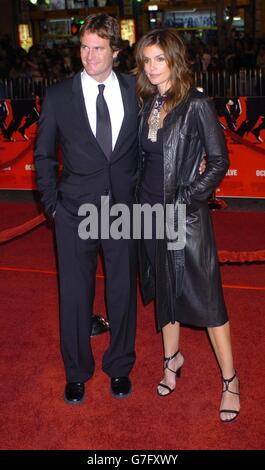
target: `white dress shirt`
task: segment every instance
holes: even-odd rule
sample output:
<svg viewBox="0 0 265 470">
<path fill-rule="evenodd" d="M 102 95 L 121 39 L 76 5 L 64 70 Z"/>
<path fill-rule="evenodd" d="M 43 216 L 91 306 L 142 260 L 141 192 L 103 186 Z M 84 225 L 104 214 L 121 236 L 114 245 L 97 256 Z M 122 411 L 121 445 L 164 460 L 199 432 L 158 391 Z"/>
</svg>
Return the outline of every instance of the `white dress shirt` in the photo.
<svg viewBox="0 0 265 470">
<path fill-rule="evenodd" d="M 118 79 L 113 71 L 103 83 L 105 86 L 103 94 L 109 110 L 112 132 L 112 150 L 114 149 L 120 130 L 124 116 L 124 110 L 122 97 Z M 83 70 L 81 74 L 81 79 L 82 87 L 88 119 L 94 136 L 96 136 L 96 103 L 98 92 L 99 94 L 98 85 L 102 83 L 96 81 Z"/>
</svg>

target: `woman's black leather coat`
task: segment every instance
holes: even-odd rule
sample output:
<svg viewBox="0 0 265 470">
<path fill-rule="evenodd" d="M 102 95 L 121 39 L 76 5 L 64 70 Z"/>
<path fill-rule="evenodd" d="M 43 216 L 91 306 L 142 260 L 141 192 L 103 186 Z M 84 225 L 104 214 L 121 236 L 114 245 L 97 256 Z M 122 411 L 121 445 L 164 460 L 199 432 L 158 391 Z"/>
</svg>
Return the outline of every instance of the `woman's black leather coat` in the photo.
<svg viewBox="0 0 265 470">
<path fill-rule="evenodd" d="M 186 204 L 186 244 L 184 250 L 176 251 L 168 250 L 168 241 L 166 237 L 156 242 L 156 270 L 155 277 L 145 251 L 143 242 L 140 243 L 140 273 L 142 292 L 145 303 L 156 297 L 157 319 L 157 325 L 159 329 L 168 321 L 163 319 L 169 317 L 172 322 L 177 321 L 203 327 L 218 326 L 228 321 L 223 298 L 217 257 L 210 215 L 208 207 L 207 198 L 219 184 L 225 175 L 229 166 L 226 144 L 222 129 L 217 117 L 212 101 L 202 93 L 192 88 L 185 100 L 168 113 L 164 121 L 163 134 L 164 174 L 164 205 L 180 203 Z M 140 135 L 145 121 L 148 117 L 152 104 L 151 100 L 144 105 L 140 126 Z M 202 157 L 207 155 L 207 167 L 203 175 L 199 175 L 199 167 Z M 144 172 L 145 154 L 140 150 L 140 175 Z"/>
</svg>

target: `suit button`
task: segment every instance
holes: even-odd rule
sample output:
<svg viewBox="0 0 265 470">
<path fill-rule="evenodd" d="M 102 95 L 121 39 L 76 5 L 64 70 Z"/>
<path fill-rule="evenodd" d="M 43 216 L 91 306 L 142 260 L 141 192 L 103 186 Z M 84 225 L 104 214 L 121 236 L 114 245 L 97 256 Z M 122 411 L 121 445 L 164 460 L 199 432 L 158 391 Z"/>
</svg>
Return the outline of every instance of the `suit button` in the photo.
<svg viewBox="0 0 265 470">
<path fill-rule="evenodd" d="M 105 189 L 104 192 L 105 195 L 108 195 L 109 193 L 109 189 Z"/>
</svg>

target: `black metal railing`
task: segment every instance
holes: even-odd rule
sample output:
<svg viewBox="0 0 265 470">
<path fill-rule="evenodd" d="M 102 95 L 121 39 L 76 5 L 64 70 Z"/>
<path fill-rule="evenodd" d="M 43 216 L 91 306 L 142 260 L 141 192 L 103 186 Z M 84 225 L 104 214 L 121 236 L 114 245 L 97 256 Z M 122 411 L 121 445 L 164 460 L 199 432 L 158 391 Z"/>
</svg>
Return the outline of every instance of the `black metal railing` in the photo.
<svg viewBox="0 0 265 470">
<path fill-rule="evenodd" d="M 50 79 L 36 79 L 20 78 L 15 79 L 6 79 L 1 81 L 2 86 L 4 90 L 4 94 L 5 98 L 10 99 L 26 99 L 33 98 L 37 96 L 43 98 L 45 94 L 47 88 L 56 83 L 58 80 Z"/>
<path fill-rule="evenodd" d="M 215 97 L 244 96 L 265 96 L 265 75 L 261 69 L 248 70 L 246 69 L 241 69 L 236 73 L 230 73 L 225 70 L 221 71 L 199 72 L 194 72 L 194 82 L 195 86 L 203 90 L 208 96 Z M 37 96 L 43 98 L 48 87 L 57 82 L 55 79 L 37 79 L 19 78 L 17 79 L 6 79 L 1 81 L 4 91 L 5 97 L 11 99 L 28 99 Z"/>
<path fill-rule="evenodd" d="M 203 89 L 206 94 L 213 97 L 245 96 L 265 96 L 265 75 L 262 71 L 262 69 L 255 69 L 251 70 L 241 69 L 236 73 L 230 73 L 225 70 L 221 71 L 201 72 L 194 73 L 194 78 L 195 86 Z"/>
</svg>

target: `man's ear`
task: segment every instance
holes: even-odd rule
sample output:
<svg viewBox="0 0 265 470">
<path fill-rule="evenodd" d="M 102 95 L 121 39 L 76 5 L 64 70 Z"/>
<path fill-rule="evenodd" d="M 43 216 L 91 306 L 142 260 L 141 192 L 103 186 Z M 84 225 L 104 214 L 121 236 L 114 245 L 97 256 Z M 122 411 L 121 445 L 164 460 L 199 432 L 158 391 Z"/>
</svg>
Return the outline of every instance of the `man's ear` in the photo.
<svg viewBox="0 0 265 470">
<path fill-rule="evenodd" d="M 115 60 L 117 57 L 120 51 L 118 50 L 119 51 L 114 51 L 113 54 L 113 59 Z"/>
</svg>

